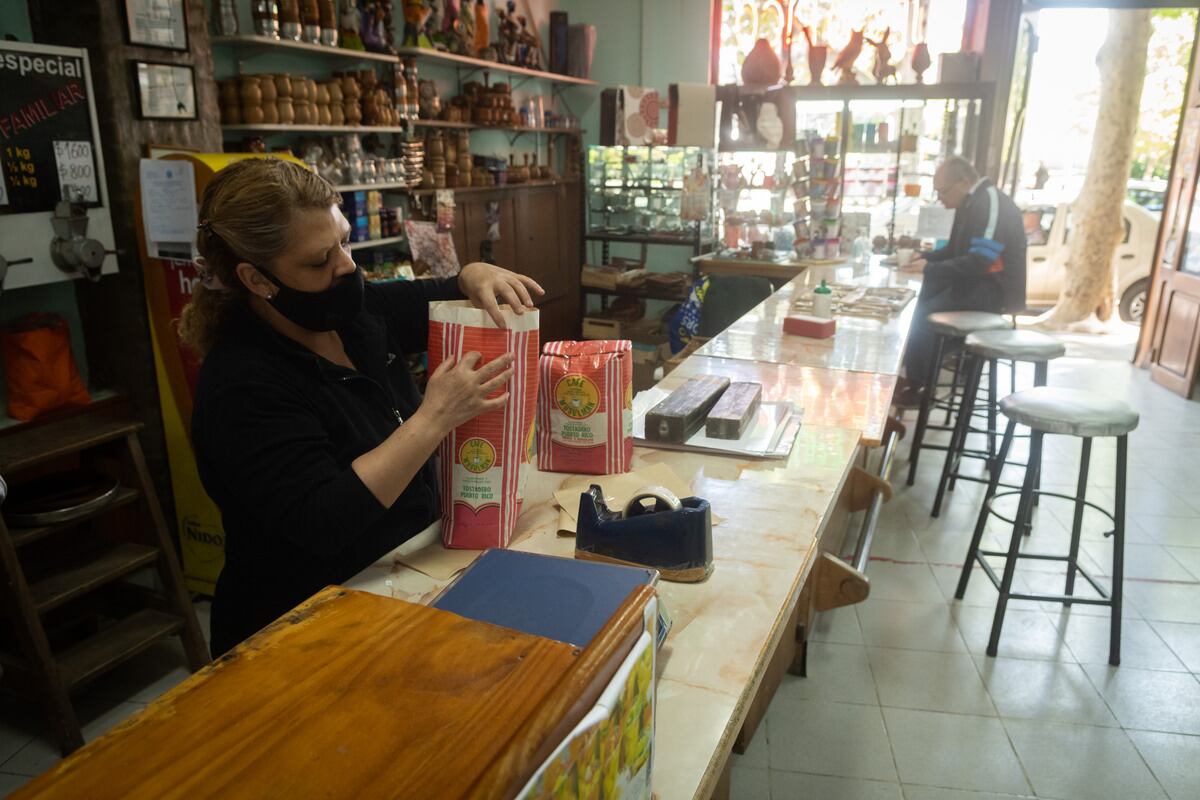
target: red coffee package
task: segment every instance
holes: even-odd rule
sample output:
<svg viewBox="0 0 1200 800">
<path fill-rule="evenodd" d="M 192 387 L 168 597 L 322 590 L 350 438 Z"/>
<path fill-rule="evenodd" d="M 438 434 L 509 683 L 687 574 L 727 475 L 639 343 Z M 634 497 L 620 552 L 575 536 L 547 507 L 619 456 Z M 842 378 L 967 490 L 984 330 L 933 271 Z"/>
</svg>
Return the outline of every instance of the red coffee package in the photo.
<svg viewBox="0 0 1200 800">
<path fill-rule="evenodd" d="M 430 303 L 429 370 L 431 374 L 443 361 L 473 352 L 482 353 L 481 365 L 509 352 L 515 356 L 514 373 L 506 388 L 511 393 L 504 407 L 484 414 L 454 430 L 439 446 L 443 544 L 450 548 L 477 549 L 508 546 L 520 512 L 524 483 L 531 468 L 534 439 L 533 421 L 538 390 L 539 315 L 535 309 L 518 316 L 503 306 L 507 329 L 498 329 L 488 314 L 464 301 Z"/>
<path fill-rule="evenodd" d="M 545 471 L 590 474 L 611 474 L 629 472 L 632 466 L 632 343 L 627 340 L 569 341 L 550 342 L 545 345 L 539 362 L 541 386 L 538 409 L 538 468 Z"/>
</svg>

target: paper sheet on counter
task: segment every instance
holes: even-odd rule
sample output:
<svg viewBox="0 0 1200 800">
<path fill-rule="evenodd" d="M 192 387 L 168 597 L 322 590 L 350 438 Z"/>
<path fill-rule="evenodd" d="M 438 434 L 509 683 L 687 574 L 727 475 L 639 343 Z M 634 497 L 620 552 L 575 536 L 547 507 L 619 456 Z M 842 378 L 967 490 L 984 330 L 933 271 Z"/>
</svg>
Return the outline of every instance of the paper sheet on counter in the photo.
<svg viewBox="0 0 1200 800">
<path fill-rule="evenodd" d="M 600 485 L 604 492 L 606 504 L 612 509 L 622 508 L 639 490 L 648 486 L 663 486 L 680 498 L 692 496 L 692 489 L 665 464 L 653 464 L 624 474 L 601 476 L 577 476 L 571 479 L 553 495 L 560 509 L 558 532 L 560 536 L 575 536 L 580 496 L 594 483 Z M 712 523 L 717 525 L 718 519 L 714 514 Z"/>
<path fill-rule="evenodd" d="M 436 522 L 391 553 L 394 562 L 401 564 L 439 581 L 445 581 L 470 565 L 484 551 L 478 550 L 448 549 L 442 543 L 440 522 Z"/>
</svg>

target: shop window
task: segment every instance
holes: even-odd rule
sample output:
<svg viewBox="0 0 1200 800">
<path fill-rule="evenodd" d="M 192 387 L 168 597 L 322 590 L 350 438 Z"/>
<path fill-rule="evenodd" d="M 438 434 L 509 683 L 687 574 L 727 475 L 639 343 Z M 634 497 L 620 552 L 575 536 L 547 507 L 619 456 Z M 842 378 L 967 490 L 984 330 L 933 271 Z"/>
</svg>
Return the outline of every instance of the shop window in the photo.
<svg viewBox="0 0 1200 800">
<path fill-rule="evenodd" d="M 784 36 L 789 34 L 794 83 L 807 84 L 810 78 L 807 63 L 808 44 L 802 28 L 808 27 L 815 43 L 829 45 L 829 54 L 824 79 L 828 84 L 837 79 L 829 72 L 837 54 L 850 40 L 852 31 L 864 28 L 867 38 L 877 39 L 890 27 L 888 43 L 892 53 L 892 61 L 907 64 L 907 54 L 916 42 L 926 42 L 935 66 L 941 53 L 959 51 L 968 0 L 714 0 L 720 7 L 720 35 L 716 74 L 720 84 L 739 84 L 741 63 L 759 38 L 766 39 L 786 65 Z M 863 73 L 870 74 L 874 55 L 872 46 L 866 43 L 855 64 Z"/>
</svg>

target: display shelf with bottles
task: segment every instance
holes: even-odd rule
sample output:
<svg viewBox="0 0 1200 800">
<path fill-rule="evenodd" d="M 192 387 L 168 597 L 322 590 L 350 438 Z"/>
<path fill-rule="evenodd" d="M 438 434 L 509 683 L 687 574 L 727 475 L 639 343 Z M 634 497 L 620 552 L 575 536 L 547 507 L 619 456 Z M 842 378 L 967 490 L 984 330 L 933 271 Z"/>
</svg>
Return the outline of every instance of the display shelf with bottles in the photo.
<svg viewBox="0 0 1200 800">
<path fill-rule="evenodd" d="M 587 184 L 585 194 L 585 264 L 621 269 L 621 264 L 653 271 L 651 245 L 689 247 L 693 256 L 712 251 L 716 244 L 712 221 L 712 173 L 715 156 L 714 150 L 694 147 L 621 146 L 587 146 L 584 167 Z M 688 285 L 659 285 L 654 277 L 643 279 L 635 285 L 591 286 L 581 283 L 581 305 L 586 316 L 588 295 L 599 297 L 602 310 L 610 299 L 623 297 L 674 302 L 687 298 Z M 637 260 L 613 258 L 612 246 L 631 245 L 639 247 Z"/>
</svg>

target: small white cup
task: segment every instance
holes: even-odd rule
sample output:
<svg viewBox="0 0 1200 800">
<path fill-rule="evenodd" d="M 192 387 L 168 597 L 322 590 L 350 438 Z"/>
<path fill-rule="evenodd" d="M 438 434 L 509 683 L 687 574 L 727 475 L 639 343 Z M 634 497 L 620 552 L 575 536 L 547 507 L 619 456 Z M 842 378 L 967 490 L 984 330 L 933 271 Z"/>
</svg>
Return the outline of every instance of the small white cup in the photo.
<svg viewBox="0 0 1200 800">
<path fill-rule="evenodd" d="M 902 267 L 907 265 L 913 258 L 915 250 L 909 248 L 901 248 L 896 250 L 896 257 L 897 265 Z"/>
</svg>

